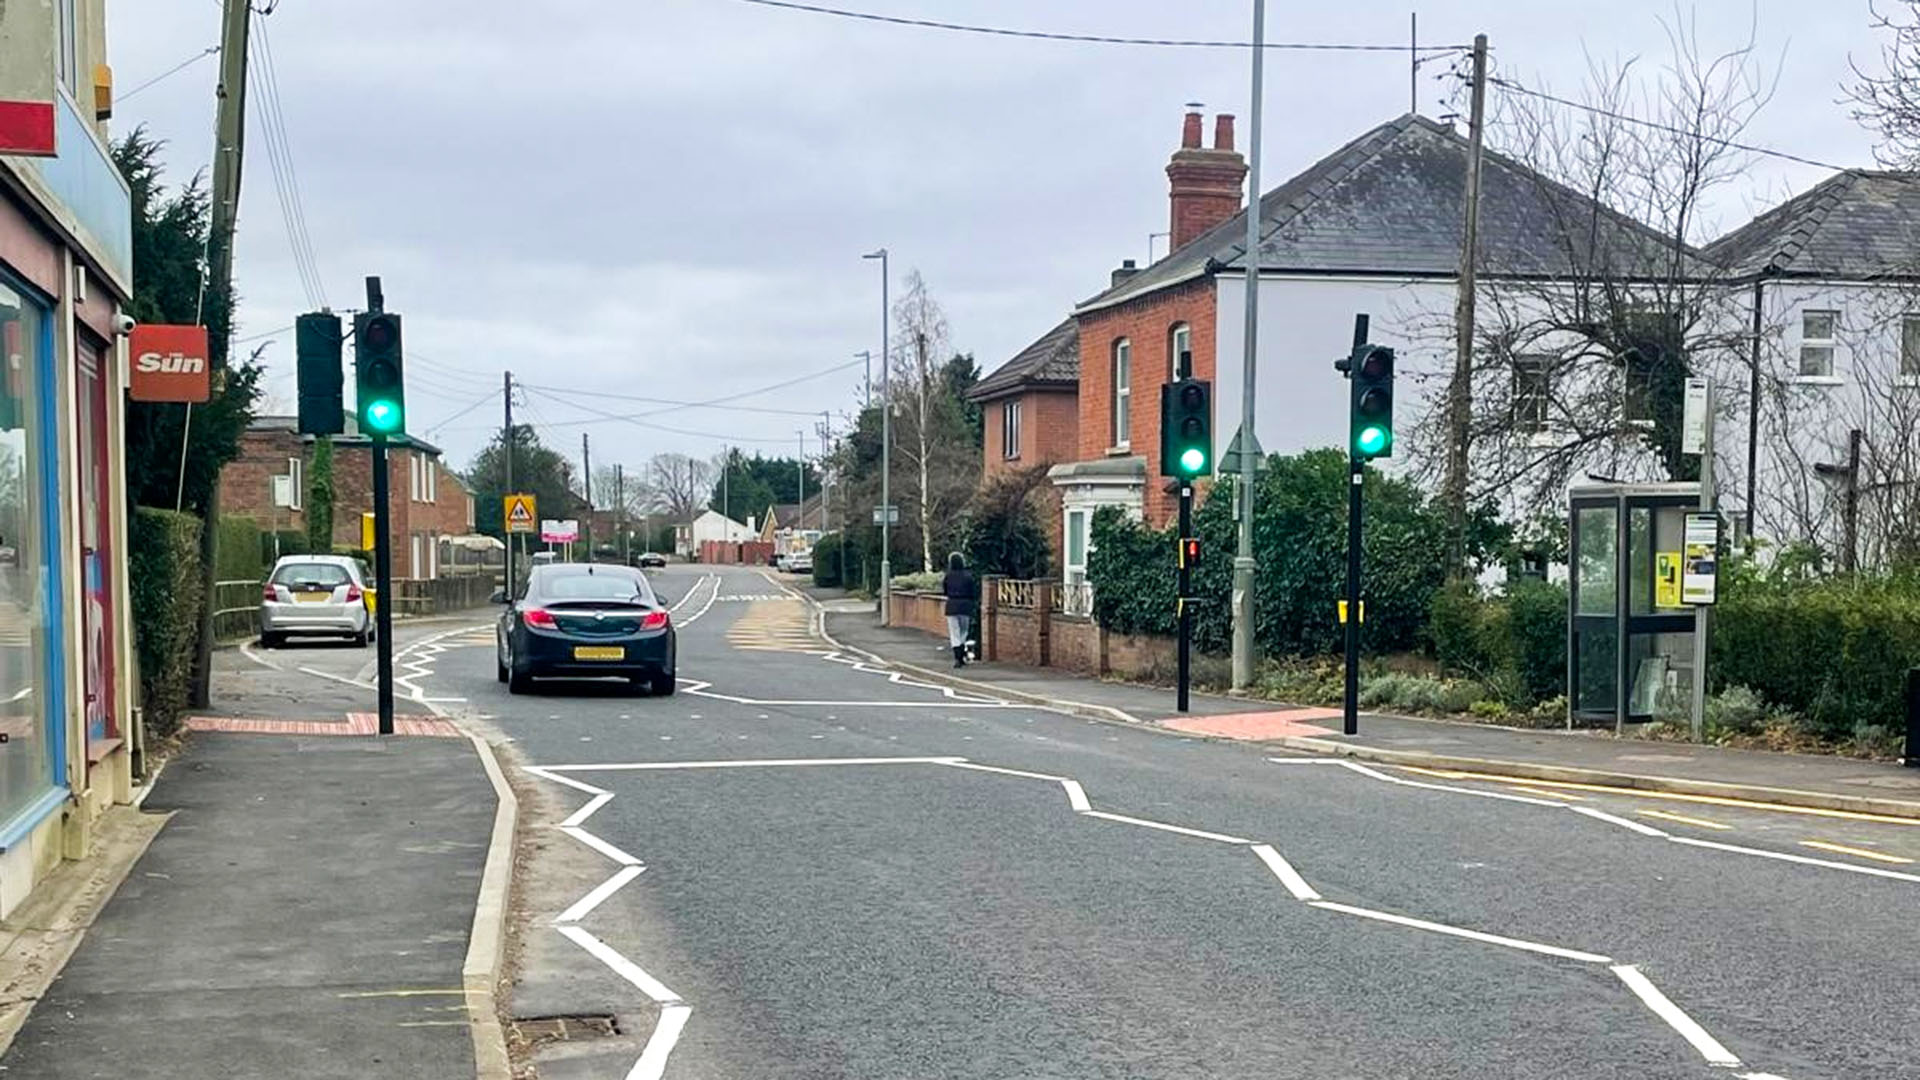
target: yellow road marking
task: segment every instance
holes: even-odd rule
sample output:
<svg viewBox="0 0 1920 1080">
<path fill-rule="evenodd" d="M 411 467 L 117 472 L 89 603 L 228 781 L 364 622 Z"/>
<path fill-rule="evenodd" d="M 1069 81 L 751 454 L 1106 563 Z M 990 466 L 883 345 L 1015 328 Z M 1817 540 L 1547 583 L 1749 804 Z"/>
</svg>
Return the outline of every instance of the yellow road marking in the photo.
<svg viewBox="0 0 1920 1080">
<path fill-rule="evenodd" d="M 1795 806 L 1729 797 L 1653 791 L 1643 789 L 1574 782 L 1520 778 L 1475 772 L 1464 772 L 1462 777 L 1515 785 L 1527 785 L 1594 792 L 1623 796 L 1744 808 L 1783 813 L 1908 826 L 1920 826 L 1920 819 L 1853 811 Z"/>
<path fill-rule="evenodd" d="M 470 992 L 462 988 L 451 989 L 413 989 L 340 993 L 335 996 L 343 999 L 430 996 L 463 996 Z"/>
<path fill-rule="evenodd" d="M 1799 845 L 1881 862 L 1905 865 L 1914 863 L 1914 859 L 1890 855 L 1855 847 L 1815 840 L 1801 840 Z"/>
<path fill-rule="evenodd" d="M 1469 775 L 1461 772 L 1432 769 L 1413 766 L 1399 766 L 1404 771 L 1445 779 L 1455 780 L 1465 778 Z"/>
<path fill-rule="evenodd" d="M 1527 785 L 1514 784 L 1514 790 L 1526 792 L 1535 795 L 1571 801 L 1584 801 L 1584 797 L 1563 792 L 1555 791 Z"/>
<path fill-rule="evenodd" d="M 1635 812 L 1642 816 L 1683 823 L 1700 827 L 1718 830 L 1731 830 L 1733 826 L 1718 822 L 1661 810 L 1639 810 Z"/>
</svg>

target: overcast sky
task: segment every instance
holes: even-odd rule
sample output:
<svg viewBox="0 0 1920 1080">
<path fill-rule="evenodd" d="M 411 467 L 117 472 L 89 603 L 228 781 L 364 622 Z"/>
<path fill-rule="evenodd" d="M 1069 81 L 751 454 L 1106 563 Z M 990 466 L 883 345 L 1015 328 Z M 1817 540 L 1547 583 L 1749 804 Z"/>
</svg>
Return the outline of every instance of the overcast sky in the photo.
<svg viewBox="0 0 1920 1080">
<path fill-rule="evenodd" d="M 861 253 L 889 247 L 896 286 L 917 267 L 949 314 L 954 343 L 990 371 L 1101 287 L 1121 258 L 1146 259 L 1150 234 L 1167 228 L 1165 167 L 1186 101 L 1245 116 L 1249 90 L 1245 52 L 1029 41 L 886 25 L 714 0 L 260 0 L 292 159 L 326 301 L 338 310 L 362 306 L 364 275 L 382 274 L 389 308 L 405 313 L 410 420 L 463 468 L 501 420 L 498 396 L 462 415 L 512 370 L 520 381 L 573 394 L 530 391 L 518 413 L 571 456 L 589 431 L 596 461 L 637 467 L 655 451 L 716 452 L 724 441 L 781 453 L 817 421 L 779 413 L 673 408 L 637 423 L 594 418 L 663 408 L 618 395 L 700 401 L 826 372 L 740 404 L 844 416 L 861 391 L 857 351 L 879 348 L 879 272 Z M 1870 164 L 1872 142 L 1838 101 L 1850 59 L 1878 63 L 1865 0 L 1702 0 L 1685 6 L 1709 48 L 1737 46 L 1752 24 L 1779 91 L 1747 136 L 1763 145 L 1842 164 Z M 1672 4 L 1647 0 L 1421 0 L 1420 40 L 1442 45 L 1489 33 L 1499 73 L 1575 91 L 1587 57 L 1665 59 Z M 1410 105 L 1404 53 L 1269 53 L 1263 186 L 1269 187 Z M 1247 39 L 1251 0 L 830 0 L 863 11 L 1021 28 L 1130 36 Z M 307 308 L 256 112 L 252 112 L 238 238 L 239 336 L 274 332 Z M 122 94 L 219 40 L 219 0 L 109 0 L 110 54 Z M 204 168 L 212 142 L 216 59 L 209 57 L 116 105 L 115 130 L 142 124 L 164 141 L 172 180 Z M 1405 43 L 1411 6 L 1379 0 L 1308 4 L 1273 0 L 1267 31 L 1271 41 Z M 1726 228 L 1824 172 L 1764 159 L 1714 207 Z M 292 408 L 291 331 L 270 338 L 271 404 Z M 1445 61 L 1421 69 L 1419 110 L 1432 117 L 1451 111 Z"/>
</svg>

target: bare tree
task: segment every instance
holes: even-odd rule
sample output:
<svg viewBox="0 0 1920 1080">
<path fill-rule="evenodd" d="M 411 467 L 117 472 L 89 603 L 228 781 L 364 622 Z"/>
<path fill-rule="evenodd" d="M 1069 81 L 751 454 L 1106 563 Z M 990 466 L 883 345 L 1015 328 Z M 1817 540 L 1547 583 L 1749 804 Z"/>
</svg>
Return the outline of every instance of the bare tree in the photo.
<svg viewBox="0 0 1920 1080">
<path fill-rule="evenodd" d="M 690 522 L 709 501 L 715 472 L 711 462 L 679 453 L 659 453 L 650 458 L 646 466 L 642 494 L 638 496 L 645 503 L 656 507 L 674 521 Z"/>
<path fill-rule="evenodd" d="M 1880 136 L 1882 143 L 1876 149 L 1876 156 L 1883 164 L 1908 169 L 1920 162 L 1920 0 L 1895 0 L 1884 4 L 1869 0 L 1868 9 L 1872 26 L 1886 36 L 1881 49 L 1881 72 L 1871 73 L 1854 64 L 1855 81 L 1847 90 L 1854 120 Z"/>
<path fill-rule="evenodd" d="M 895 451 L 911 468 L 898 487 L 914 508 L 909 530 L 920 551 L 923 571 L 937 566 L 933 552 L 936 534 L 967 504 L 980 468 L 980 454 L 973 441 L 960 405 L 938 373 L 931 358 L 951 355 L 948 321 L 938 302 L 932 298 L 918 269 L 908 273 L 906 291 L 893 307 L 893 325 L 899 328 L 890 350 Z"/>
<path fill-rule="evenodd" d="M 1666 24 L 1671 56 L 1654 72 L 1635 61 L 1591 62 L 1578 98 L 1565 100 L 1502 76 L 1490 80 L 1499 93 L 1488 136 L 1496 151 L 1526 169 L 1502 171 L 1531 190 L 1488 176 L 1487 213 L 1525 214 L 1523 229 L 1542 243 L 1515 251 L 1488 246 L 1484 256 L 1471 376 L 1474 406 L 1469 436 L 1472 499 L 1521 506 L 1555 505 L 1568 482 L 1584 471 L 1626 479 L 1692 479 L 1698 463 L 1679 452 L 1684 382 L 1689 376 L 1744 367 L 1748 336 L 1743 299 L 1729 287 L 1728 274 L 1693 247 L 1709 235 L 1702 208 L 1712 194 L 1739 177 L 1748 156 L 1733 144 L 1770 97 L 1772 86 L 1753 56 L 1753 40 L 1718 53 L 1704 49 L 1690 17 Z M 1444 391 L 1413 431 L 1430 475 L 1445 459 Z M 1723 378 L 1719 409 L 1738 416 L 1744 378 Z M 1427 332 L 1450 341 L 1453 325 L 1435 311 Z"/>
</svg>

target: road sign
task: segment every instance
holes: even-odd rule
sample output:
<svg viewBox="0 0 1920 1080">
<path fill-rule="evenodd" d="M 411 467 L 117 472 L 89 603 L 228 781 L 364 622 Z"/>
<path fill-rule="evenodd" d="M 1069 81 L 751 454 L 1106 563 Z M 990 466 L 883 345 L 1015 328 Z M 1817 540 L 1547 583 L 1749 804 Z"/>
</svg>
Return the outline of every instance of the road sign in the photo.
<svg viewBox="0 0 1920 1080">
<path fill-rule="evenodd" d="M 1249 452 L 1253 455 L 1254 472 L 1262 471 L 1265 465 L 1264 453 L 1256 438 L 1248 434 L 1242 429 L 1238 428 L 1221 460 L 1221 473 L 1234 474 L 1241 472 L 1242 455 Z"/>
<path fill-rule="evenodd" d="M 534 533 L 537 527 L 536 500 L 534 494 L 507 494 L 503 499 L 506 533 Z"/>
<path fill-rule="evenodd" d="M 872 522 L 876 525 L 883 525 L 883 512 L 885 517 L 884 524 L 891 525 L 898 525 L 900 520 L 898 505 L 886 507 L 875 507 L 872 512 Z"/>
<path fill-rule="evenodd" d="M 550 543 L 570 543 L 576 541 L 580 535 L 578 521 L 573 519 L 558 520 L 554 519 L 545 519 L 540 522 L 540 537 L 542 541 Z"/>
</svg>

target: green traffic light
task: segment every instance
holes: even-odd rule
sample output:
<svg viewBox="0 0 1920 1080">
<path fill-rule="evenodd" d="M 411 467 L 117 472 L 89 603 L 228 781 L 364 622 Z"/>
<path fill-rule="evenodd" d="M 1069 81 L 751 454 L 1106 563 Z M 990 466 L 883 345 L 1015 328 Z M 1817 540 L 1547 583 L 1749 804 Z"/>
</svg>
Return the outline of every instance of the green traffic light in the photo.
<svg viewBox="0 0 1920 1080">
<path fill-rule="evenodd" d="M 1198 447 L 1189 447 L 1180 454 L 1179 462 L 1181 467 L 1187 474 L 1199 474 L 1204 470 L 1206 462 L 1206 453 Z"/>
<path fill-rule="evenodd" d="M 1391 437 L 1385 428 L 1375 425 L 1369 425 L 1361 429 L 1356 440 L 1357 447 L 1363 454 L 1376 455 L 1385 450 Z"/>
<path fill-rule="evenodd" d="M 389 433 L 399 430 L 401 426 L 401 413 L 397 403 L 386 400 L 376 400 L 368 405 L 365 412 L 367 426 L 377 432 Z"/>
</svg>

